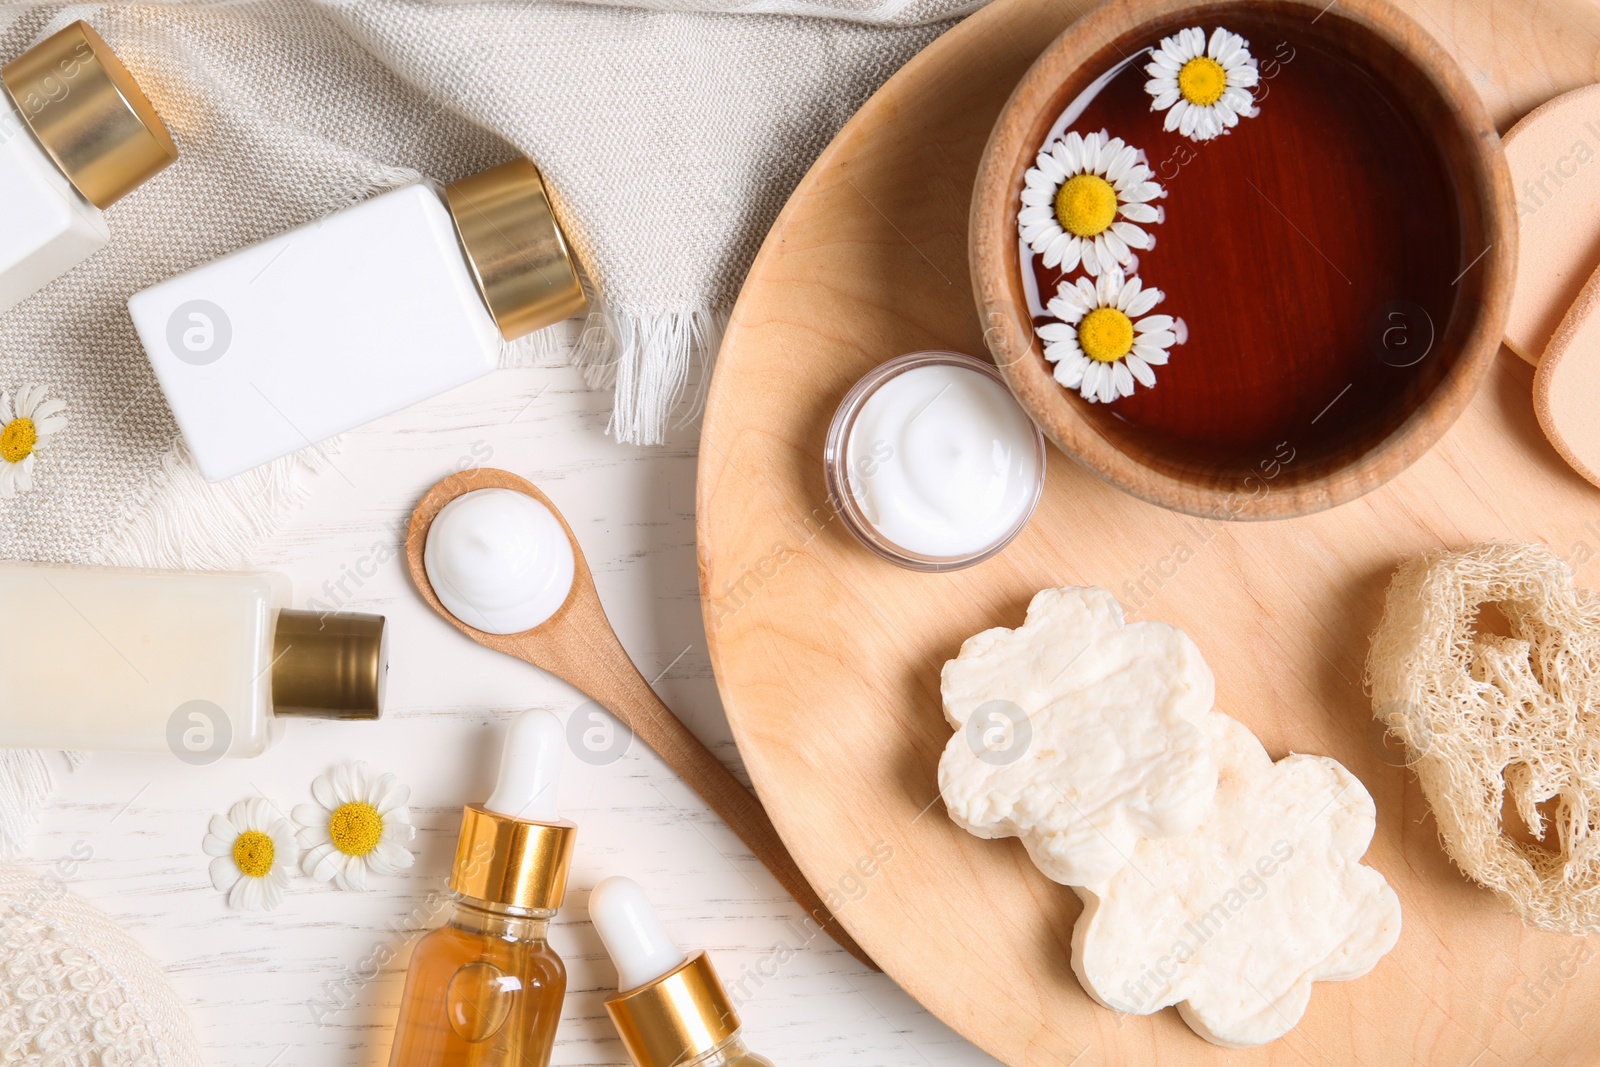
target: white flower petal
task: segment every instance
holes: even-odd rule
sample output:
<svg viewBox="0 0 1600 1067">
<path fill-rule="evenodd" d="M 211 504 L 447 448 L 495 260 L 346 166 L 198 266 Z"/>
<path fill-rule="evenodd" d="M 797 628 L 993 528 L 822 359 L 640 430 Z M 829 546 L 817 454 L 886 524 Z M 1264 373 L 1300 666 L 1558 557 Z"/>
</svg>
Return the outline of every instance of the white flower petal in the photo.
<svg viewBox="0 0 1600 1067">
<path fill-rule="evenodd" d="M 1131 353 L 1122 360 L 1131 374 L 1138 382 L 1148 388 L 1154 387 L 1156 381 L 1155 374 L 1148 364 L 1139 355 Z"/>
<path fill-rule="evenodd" d="M 328 776 L 324 775 L 317 778 L 312 783 L 311 790 L 315 801 L 330 813 L 340 805 Z"/>
<path fill-rule="evenodd" d="M 1165 365 L 1168 361 L 1168 353 L 1163 349 L 1150 347 L 1135 343 L 1133 353 L 1152 366 Z"/>
<path fill-rule="evenodd" d="M 243 877 L 242 873 L 229 855 L 225 855 L 214 859 L 209 866 L 209 874 L 214 887 L 218 892 L 227 893 Z"/>
<path fill-rule="evenodd" d="M 1140 319 L 1134 324 L 1136 333 L 1160 332 L 1170 330 L 1174 320 L 1170 315 L 1161 314 L 1148 316 Z M 1159 290 L 1150 290 L 1159 294 Z"/>
<path fill-rule="evenodd" d="M 1129 317 L 1136 319 L 1150 310 L 1163 299 L 1164 295 L 1161 290 L 1151 287 L 1136 295 L 1129 303 L 1125 310 Z"/>
<path fill-rule="evenodd" d="M 1118 263 L 1126 263 L 1132 254 L 1128 246 L 1113 229 L 1108 229 L 1097 237 L 1097 241 L 1102 243 Z"/>
<path fill-rule="evenodd" d="M 245 877 L 241 877 L 231 888 L 228 894 L 228 905 L 234 909 L 244 911 L 255 911 L 262 909 L 262 887 L 260 879 Z"/>
<path fill-rule="evenodd" d="M 1057 382 L 1067 389 L 1075 389 L 1081 386 L 1088 362 L 1087 358 L 1080 355 L 1075 359 L 1065 359 L 1057 364 L 1053 373 Z"/>
<path fill-rule="evenodd" d="M 1120 360 L 1110 365 L 1112 369 L 1112 381 L 1114 390 L 1118 395 L 1126 397 L 1133 395 L 1135 383 L 1134 379 L 1124 361 Z"/>
</svg>

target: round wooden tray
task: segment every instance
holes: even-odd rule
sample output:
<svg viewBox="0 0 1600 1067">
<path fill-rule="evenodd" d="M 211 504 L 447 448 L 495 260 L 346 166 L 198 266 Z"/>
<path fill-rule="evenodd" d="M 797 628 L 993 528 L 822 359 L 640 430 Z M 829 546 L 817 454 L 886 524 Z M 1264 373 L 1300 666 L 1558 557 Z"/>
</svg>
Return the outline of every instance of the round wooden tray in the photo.
<svg viewBox="0 0 1600 1067">
<path fill-rule="evenodd" d="M 1600 987 L 1592 942 L 1530 930 L 1448 862 L 1415 780 L 1375 734 L 1361 670 L 1389 576 L 1402 559 L 1433 547 L 1491 539 L 1541 540 L 1575 561 L 1581 583 L 1599 582 L 1600 494 L 1564 465 L 1542 436 L 1531 407 L 1532 368 L 1503 350 L 1475 401 L 1441 443 L 1393 482 L 1354 502 L 1320 515 L 1268 523 L 1215 523 L 1170 513 L 1107 486 L 1052 449 L 1046 494 L 1029 529 L 998 558 L 952 575 L 908 573 L 871 555 L 833 518 L 823 481 L 822 444 L 834 407 L 859 376 L 895 354 L 927 348 L 985 351 L 966 266 L 968 202 L 979 157 L 997 112 L 1031 60 L 1081 11 L 1035 0 L 999 0 L 932 45 L 867 104 L 803 180 L 756 260 L 723 345 L 701 436 L 698 513 L 703 601 L 713 660 L 730 721 L 757 789 L 798 862 L 855 937 L 906 990 L 968 1038 L 1010 1065 L 1125 1063 L 1575 1063 L 1593 1060 L 1591 1009 Z M 1368 857 L 1401 896 L 1405 927 L 1397 948 L 1357 982 L 1318 984 L 1303 1022 L 1280 1041 L 1245 1053 L 1212 1047 L 1191 1033 L 1170 1009 L 1150 1017 L 1120 1016 L 1089 1001 L 1069 966 L 1077 896 L 1040 876 L 1016 841 L 978 841 L 950 824 L 937 797 L 936 765 L 950 732 L 939 709 L 939 669 L 967 636 L 993 625 L 1017 626 L 1036 589 L 1071 583 L 1112 589 L 1135 618 L 1165 619 L 1196 638 L 1218 677 L 1218 707 L 1249 724 L 1275 758 L 1296 751 L 1334 755 L 1360 777 L 1375 798 L 1380 822 Z M 1488 0 L 1423 0 L 1404 9 L 1446 41 L 1490 102 L 1501 127 L 1544 97 L 1592 79 L 1595 10 L 1578 0 L 1485 17 Z"/>
</svg>

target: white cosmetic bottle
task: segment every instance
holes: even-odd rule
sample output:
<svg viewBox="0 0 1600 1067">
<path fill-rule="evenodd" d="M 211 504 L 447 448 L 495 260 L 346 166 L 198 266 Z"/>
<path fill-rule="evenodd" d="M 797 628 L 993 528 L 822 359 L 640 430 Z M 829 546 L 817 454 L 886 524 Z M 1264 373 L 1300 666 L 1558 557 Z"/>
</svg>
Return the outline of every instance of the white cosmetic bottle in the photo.
<svg viewBox="0 0 1600 1067">
<path fill-rule="evenodd" d="M 670 939 L 641 887 L 630 879 L 613 876 L 596 885 L 588 902 L 591 919 L 618 972 L 619 992 L 606 1000 L 606 1007 L 634 1067 L 774 1067 L 771 1061 L 748 1050 L 743 1041 L 740 1020 L 705 952 L 688 956 Z"/>
<path fill-rule="evenodd" d="M 148 99 L 111 49 L 89 25 L 78 20 L 0 68 L 6 92 L 0 102 L 0 314 L 85 260 L 109 241 L 109 231 L 100 212 L 178 158 L 176 146 Z"/>
<path fill-rule="evenodd" d="M 290 584 L 281 575 L 57 566 L 0 561 L 0 600 L 13 622 L 0 644 L 0 747 L 168 752 L 187 764 L 204 765 L 222 758 L 259 756 L 274 739 L 277 716 L 372 719 L 380 717 L 386 667 L 383 616 L 286 610 Z"/>
<path fill-rule="evenodd" d="M 501 344 L 580 312 L 587 302 L 539 172 L 530 161 L 519 159 L 437 190 L 427 183 L 397 189 L 199 267 L 132 296 L 128 309 L 178 425 L 204 477 L 216 482 L 482 376 L 497 367 Z"/>
</svg>

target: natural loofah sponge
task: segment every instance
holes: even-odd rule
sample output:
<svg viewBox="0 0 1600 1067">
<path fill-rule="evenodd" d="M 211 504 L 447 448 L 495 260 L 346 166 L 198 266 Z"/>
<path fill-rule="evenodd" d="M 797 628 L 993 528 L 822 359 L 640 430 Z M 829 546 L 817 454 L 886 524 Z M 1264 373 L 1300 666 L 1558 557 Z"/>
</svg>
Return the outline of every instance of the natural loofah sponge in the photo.
<svg viewBox="0 0 1600 1067">
<path fill-rule="evenodd" d="M 1445 850 L 1468 876 L 1503 897 L 1529 924 L 1580 935 L 1600 930 L 1600 841 L 1593 823 L 1600 815 L 1600 594 L 1575 588 L 1571 571 L 1561 559 L 1542 546 L 1492 543 L 1457 552 L 1434 552 L 1402 565 L 1391 582 L 1382 621 L 1373 636 L 1366 670 L 1376 716 L 1402 741 L 1435 816 Z M 1510 626 L 1510 638 L 1476 632 L 1479 609 L 1497 603 Z M 1517 840 L 1502 831 L 1502 809 L 1508 793 L 1518 815 L 1540 844 Z"/>
</svg>

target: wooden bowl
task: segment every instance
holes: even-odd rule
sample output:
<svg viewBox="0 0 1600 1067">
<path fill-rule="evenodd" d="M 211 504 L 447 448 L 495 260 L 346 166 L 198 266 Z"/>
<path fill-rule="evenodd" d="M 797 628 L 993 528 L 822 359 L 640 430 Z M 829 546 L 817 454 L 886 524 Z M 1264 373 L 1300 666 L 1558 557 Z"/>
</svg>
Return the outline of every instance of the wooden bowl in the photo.
<svg viewBox="0 0 1600 1067">
<path fill-rule="evenodd" d="M 1175 510 L 1216 518 L 1259 519 L 1305 514 L 1344 503 L 1386 482 L 1430 448 L 1465 408 L 1500 343 L 1513 282 L 1517 231 L 1512 183 L 1489 114 L 1455 63 L 1422 29 L 1381 0 L 1218 2 L 1114 0 L 1075 23 L 1045 50 L 1016 88 L 993 130 L 977 174 L 970 218 L 970 270 L 989 349 L 1019 401 L 1057 446 L 1099 476 L 1141 498 Z M 1188 337 L 1157 372 L 1156 386 L 1109 404 L 1092 404 L 1057 383 L 1034 331 L 1061 275 L 1030 263 L 1016 223 L 1026 173 L 1054 130 L 1108 131 L 1141 149 L 1166 191 L 1163 222 L 1144 227 L 1158 240 L 1134 265 L 1144 282 L 1167 294 L 1157 311 L 1183 318 Z M 1164 130 L 1143 89 L 1145 50 L 1186 26 L 1243 33 L 1262 71 L 1256 115 L 1214 141 L 1196 142 Z M 1083 112 L 1063 127 L 1066 109 L 1087 97 Z M 1098 89 L 1092 84 L 1121 64 L 1120 72 Z M 1025 270 L 1039 293 L 1030 302 Z"/>
</svg>

